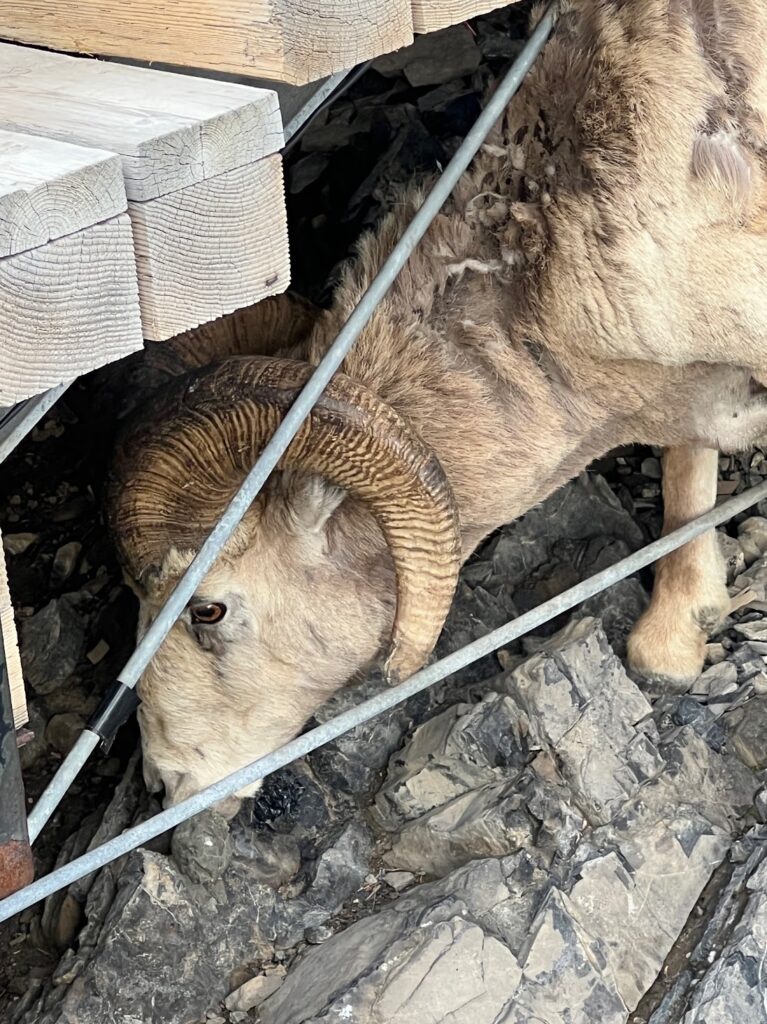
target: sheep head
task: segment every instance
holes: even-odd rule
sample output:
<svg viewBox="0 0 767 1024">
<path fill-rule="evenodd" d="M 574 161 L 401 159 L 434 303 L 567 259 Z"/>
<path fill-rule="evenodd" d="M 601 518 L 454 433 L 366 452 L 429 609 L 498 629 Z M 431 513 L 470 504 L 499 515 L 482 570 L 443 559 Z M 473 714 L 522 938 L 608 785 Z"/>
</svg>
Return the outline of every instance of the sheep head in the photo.
<svg viewBox="0 0 767 1024">
<path fill-rule="evenodd" d="M 393 409 L 354 381 L 337 374 L 292 443 L 265 491 L 255 502 L 142 678 L 140 717 L 147 783 L 166 785 L 166 802 L 175 802 L 267 752 L 297 733 L 320 704 L 375 658 L 388 639 L 387 671 L 392 679 L 407 677 L 422 665 L 433 648 L 452 599 L 461 557 L 458 519 L 450 488 L 438 461 Z M 299 360 L 240 355 L 173 380 L 129 427 L 119 447 L 110 483 L 109 520 L 124 565 L 141 599 L 140 632 L 145 629 L 213 526 L 311 374 L 313 368 Z"/>
</svg>

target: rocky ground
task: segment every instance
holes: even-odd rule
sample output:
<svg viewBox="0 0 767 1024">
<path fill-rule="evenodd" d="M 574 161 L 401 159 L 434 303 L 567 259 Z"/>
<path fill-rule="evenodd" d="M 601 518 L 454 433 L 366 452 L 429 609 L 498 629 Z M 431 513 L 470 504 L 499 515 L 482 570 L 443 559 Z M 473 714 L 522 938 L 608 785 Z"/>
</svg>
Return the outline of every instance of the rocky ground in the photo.
<svg viewBox="0 0 767 1024">
<path fill-rule="evenodd" d="M 0 1016 L 17 1024 L 320 1024 L 464 1024 L 767 1024 L 767 788 L 767 508 L 757 508 L 721 530 L 735 608 L 709 646 L 706 669 L 689 694 L 652 700 L 624 670 L 625 638 L 647 601 L 651 574 L 625 581 L 533 637 L 525 638 L 271 778 L 230 825 L 210 812 L 0 927 Z M 135 611 L 101 524 L 98 497 L 116 416 L 141 396 L 142 368 L 136 360 L 78 383 L 4 469 L 0 514 L 23 645 L 34 737 L 21 749 L 30 801 L 37 795 L 130 651 Z M 378 219 L 396 178 L 445 161 L 476 111 L 482 85 L 518 48 L 523 16 L 515 8 L 452 30 L 370 71 L 294 145 L 287 164 L 296 284 L 316 301 L 326 298 L 337 266 L 362 228 Z M 538 509 L 491 537 L 465 569 L 438 653 L 450 651 L 610 564 L 659 534 L 661 514 L 659 452 L 638 448 L 611 453 Z M 96 754 L 35 848 L 41 873 L 158 810 L 143 788 L 133 724 L 106 754 Z M 764 480 L 767 461 L 760 451 L 720 460 L 722 498 Z M 325 719 L 381 686 L 373 677 L 341 695 L 321 713 Z"/>
</svg>

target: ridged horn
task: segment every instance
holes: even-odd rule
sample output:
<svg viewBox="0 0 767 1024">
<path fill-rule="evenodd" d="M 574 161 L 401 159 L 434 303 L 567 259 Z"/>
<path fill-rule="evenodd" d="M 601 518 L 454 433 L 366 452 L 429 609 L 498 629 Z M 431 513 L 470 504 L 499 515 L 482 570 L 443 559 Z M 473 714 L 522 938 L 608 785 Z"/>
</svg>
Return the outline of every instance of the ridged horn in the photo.
<svg viewBox="0 0 767 1024">
<path fill-rule="evenodd" d="M 190 370 L 200 368 L 236 355 L 272 355 L 280 348 L 284 353 L 297 343 L 304 340 L 323 314 L 322 310 L 302 297 L 289 292 L 266 299 L 202 325 L 162 342 L 145 341 L 145 363 L 152 369 L 169 377 L 181 375 Z"/>
<path fill-rule="evenodd" d="M 234 358 L 173 380 L 129 429 L 120 444 L 110 480 L 109 520 L 124 562 L 137 580 L 144 581 L 158 571 L 169 548 L 198 549 L 313 371 L 307 363 L 271 357 L 248 356 Z M 457 582 L 461 553 L 459 523 L 450 487 L 437 458 L 410 429 L 402 417 L 365 387 L 338 373 L 332 381 L 280 461 L 278 466 L 320 475 L 364 502 L 380 526 L 392 554 L 397 580 L 397 606 L 387 670 L 392 678 L 405 678 L 422 666 L 431 652 L 447 615 Z"/>
</svg>

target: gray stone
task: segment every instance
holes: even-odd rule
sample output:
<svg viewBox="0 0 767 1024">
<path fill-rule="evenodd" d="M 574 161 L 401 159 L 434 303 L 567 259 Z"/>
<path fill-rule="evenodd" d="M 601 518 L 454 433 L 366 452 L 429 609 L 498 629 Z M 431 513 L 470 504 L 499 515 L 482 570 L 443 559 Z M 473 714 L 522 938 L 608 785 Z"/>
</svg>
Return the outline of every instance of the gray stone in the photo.
<svg viewBox="0 0 767 1024">
<path fill-rule="evenodd" d="M 758 770 L 767 767 L 767 697 L 759 696 L 749 701 L 745 707 L 737 712 L 740 719 L 731 734 L 731 742 L 734 749 L 747 766 Z"/>
<path fill-rule="evenodd" d="M 231 859 L 232 853 L 228 821 L 221 814 L 209 809 L 180 824 L 174 831 L 171 847 L 174 859 L 184 874 L 194 882 L 207 883 L 217 880 L 226 869 Z"/>
<path fill-rule="evenodd" d="M 325 924 L 323 925 L 311 926 L 307 927 L 304 933 L 304 937 L 307 943 L 314 945 L 318 945 L 330 938 L 335 933 L 335 929 L 329 925 Z"/>
<path fill-rule="evenodd" d="M 541 903 L 543 888 L 519 877 L 520 858 L 474 862 L 438 883 L 420 887 L 389 909 L 354 925 L 319 948 L 309 951 L 290 972 L 282 989 L 261 1007 L 262 1024 L 313 1024 L 320 1021 L 376 1021 L 382 1024 L 419 1024 L 427 1020 L 466 1024 L 495 1021 L 516 1022 L 567 1020 L 575 1024 L 625 1024 L 626 1009 L 607 973 L 602 974 L 592 953 L 590 938 L 570 913 L 566 895 L 553 890 Z M 516 918 L 524 946 L 516 955 L 504 939 L 502 926 Z M 511 890 L 536 890 L 537 915 L 529 905 L 523 914 Z"/>
<path fill-rule="evenodd" d="M 308 951 L 289 973 L 283 987 L 261 1007 L 262 1024 L 306 1024 L 321 1017 L 323 1021 L 373 1021 L 395 1024 L 421 1024 L 426 1020 L 450 1020 L 457 1024 L 495 1020 L 513 993 L 515 981 L 521 974 L 515 957 L 497 933 L 496 923 L 514 919 L 526 935 L 532 914 L 525 919 L 522 907 L 541 886 L 528 871 L 515 881 L 516 895 L 507 884 L 506 874 L 513 878 L 519 867 L 518 860 L 474 861 L 442 881 L 419 887 L 391 907 L 353 925 L 323 944 Z M 500 910 L 508 902 L 515 903 L 517 914 Z"/>
<path fill-rule="evenodd" d="M 453 798 L 485 784 L 504 780 L 510 768 L 521 769 L 527 759 L 518 728 L 519 710 L 509 697 L 491 692 L 474 706 L 463 704 L 454 705 L 418 728 L 404 748 L 391 756 L 385 783 L 375 798 L 376 818 L 386 829 L 395 830 L 403 823 L 433 810 Z"/>
<path fill-rule="evenodd" d="M 68 712 L 53 716 L 46 727 L 45 734 L 46 741 L 61 755 L 67 755 L 85 727 L 85 721 L 79 714 Z"/>
<path fill-rule="evenodd" d="M 83 612 L 87 599 L 86 595 L 74 593 L 51 601 L 33 616 L 21 622 L 20 647 L 25 679 L 36 692 L 45 695 L 51 694 L 65 683 L 73 673 L 83 653 L 86 633 L 86 619 Z"/>
<path fill-rule="evenodd" d="M 55 585 L 59 585 L 67 580 L 74 572 L 79 561 L 82 549 L 81 543 L 77 541 L 71 541 L 59 547 L 55 554 L 51 570 L 51 582 Z"/>
<path fill-rule="evenodd" d="M 507 676 L 506 685 L 526 713 L 532 738 L 541 746 L 555 750 L 562 777 L 572 789 L 577 804 L 593 824 L 606 823 L 636 791 L 645 778 L 659 769 L 661 762 L 652 746 L 636 726 L 652 712 L 648 701 L 626 675 L 622 666 L 610 648 L 603 631 L 593 620 L 584 619 L 574 623 L 551 641 L 546 650 L 534 656 Z"/>
<path fill-rule="evenodd" d="M 597 475 L 582 474 L 578 478 L 559 490 L 540 506 L 527 512 L 522 518 L 507 526 L 489 546 L 487 552 L 492 557 L 495 571 L 505 579 L 512 590 L 526 583 L 531 574 L 551 558 L 557 545 L 565 545 L 561 553 L 566 556 L 571 548 L 583 552 L 587 542 L 594 540 L 615 539 L 625 543 L 631 551 L 643 543 L 642 532 L 602 477 Z M 591 564 L 586 559 L 584 567 L 587 574 L 592 570 Z"/>
<path fill-rule="evenodd" d="M 251 979 L 240 986 L 226 998 L 225 1003 L 226 1008 L 231 1011 L 247 1011 L 259 1005 L 278 990 L 284 980 L 285 972 L 284 967 L 269 973 L 261 974 Z"/>
<path fill-rule="evenodd" d="M 745 637 L 750 640 L 763 641 L 767 641 L 767 619 L 760 619 L 760 620 L 749 622 L 736 623 L 733 627 L 736 631 Z"/>
<path fill-rule="evenodd" d="M 718 530 L 717 535 L 718 546 L 721 554 L 725 569 L 727 584 L 731 583 L 746 570 L 746 559 L 744 551 L 739 540 L 730 536 L 722 530 Z"/>
<path fill-rule="evenodd" d="M 297 840 L 292 836 L 261 832 L 256 832 L 251 828 L 244 828 L 235 823 L 231 830 L 231 840 L 234 854 L 249 863 L 249 873 L 255 879 L 277 890 L 294 879 L 301 867 L 301 856 Z"/>
<path fill-rule="evenodd" d="M 566 896 L 557 890 L 552 890 L 532 926 L 528 948 L 520 959 L 523 975 L 517 984 L 507 1012 L 501 1019 L 504 1024 L 529 1024 L 533 1021 L 570 1021 L 574 1024 L 626 1024 L 627 1010 L 608 971 L 600 968 L 600 958 L 594 955 L 592 937 L 581 927 L 573 913 Z"/>
<path fill-rule="evenodd" d="M 738 675 L 736 666 L 730 662 L 723 661 L 713 665 L 704 671 L 696 681 L 692 688 L 692 693 L 704 696 L 717 696 L 728 692 L 737 687 L 737 679 Z"/>
<path fill-rule="evenodd" d="M 460 26 L 453 26 L 441 30 L 418 36 L 411 46 L 380 57 L 374 63 L 375 69 L 384 76 L 392 76 L 403 72 L 411 86 L 418 87 L 440 84 L 472 73 L 477 69 L 480 59 L 480 52 L 470 33 Z"/>
<path fill-rule="evenodd" d="M 746 1021 L 750 1024 L 767 1024 L 767 1001 L 765 997 L 764 964 L 767 945 L 767 873 L 763 865 L 748 882 L 750 897 L 740 920 L 734 929 L 730 940 L 694 991 L 683 1024 L 734 1024 Z"/>
<path fill-rule="evenodd" d="M 66 1024 L 72 1020 L 89 1024 L 119 1024 L 156 1021 L 165 1024 L 185 1024 L 202 1016 L 206 1007 L 227 995 L 226 977 L 242 956 L 237 951 L 249 942 L 254 953 L 257 934 L 256 914 L 225 910 L 209 897 L 200 898 L 194 887 L 168 857 L 143 851 L 130 855 L 90 959 L 70 974 L 67 985 L 59 974 L 58 984 L 29 1018 L 39 1024 Z"/>
<path fill-rule="evenodd" d="M 725 660 L 727 652 L 723 644 L 719 643 L 708 643 L 705 648 L 706 652 L 705 658 L 706 664 L 715 665 L 720 663 Z"/>
<path fill-rule="evenodd" d="M 8 534 L 3 535 L 3 546 L 8 555 L 15 556 L 22 554 L 38 541 L 39 535 L 35 533 L 27 532 L 22 533 Z"/>
<path fill-rule="evenodd" d="M 642 461 L 640 471 L 643 475 L 656 480 L 660 480 L 662 477 L 662 471 L 660 459 L 655 458 L 647 458 Z"/>
<path fill-rule="evenodd" d="M 307 907 L 303 920 L 306 927 L 322 925 L 332 913 L 339 909 L 346 896 L 360 888 L 370 871 L 370 860 L 373 850 L 372 835 L 361 822 L 352 822 L 341 831 L 333 844 L 323 851 L 313 865 L 311 882 L 302 898 Z"/>
<path fill-rule="evenodd" d="M 319 778 L 327 782 L 335 793 L 352 794 L 361 803 L 373 794 L 380 783 L 382 773 L 391 755 L 399 746 L 410 719 L 408 708 L 401 705 L 384 715 L 380 715 L 326 745 L 311 755 L 310 762 Z M 387 684 L 380 674 L 375 674 L 361 685 L 342 689 L 315 714 L 317 722 L 322 723 L 386 688 Z"/>
<path fill-rule="evenodd" d="M 758 550 L 763 555 L 767 550 L 767 519 L 761 517 L 753 516 L 743 521 L 738 528 L 738 535 L 741 540 L 748 539 Z"/>
<path fill-rule="evenodd" d="M 513 783 L 491 783 L 459 795 L 415 820 L 405 824 L 384 859 L 388 867 L 441 876 L 473 859 L 512 853 L 531 844 L 534 833 L 533 823 L 522 806 L 522 800 Z"/>
<path fill-rule="evenodd" d="M 637 579 L 631 578 L 620 581 L 608 589 L 585 601 L 575 612 L 576 618 L 595 618 L 599 619 L 608 641 L 616 656 L 623 659 L 626 655 L 628 637 L 634 625 L 649 605 L 649 596 Z"/>
<path fill-rule="evenodd" d="M 385 883 L 397 892 L 401 892 L 410 887 L 416 879 L 414 873 L 407 871 L 386 871 L 383 876 Z"/>
</svg>

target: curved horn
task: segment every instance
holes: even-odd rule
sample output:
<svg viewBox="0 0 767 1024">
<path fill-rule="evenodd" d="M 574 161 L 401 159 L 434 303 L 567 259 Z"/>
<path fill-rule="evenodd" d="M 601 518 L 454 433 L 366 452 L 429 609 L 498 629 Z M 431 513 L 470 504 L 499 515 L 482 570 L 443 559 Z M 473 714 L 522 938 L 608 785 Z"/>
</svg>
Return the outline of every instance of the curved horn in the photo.
<svg viewBox="0 0 767 1024">
<path fill-rule="evenodd" d="M 269 357 L 238 357 L 172 381 L 121 444 L 110 485 L 110 522 L 123 558 L 137 579 L 145 582 L 158 572 L 170 547 L 197 549 L 209 532 L 314 369 L 306 363 Z M 321 475 L 363 501 L 379 523 L 393 557 L 397 580 L 397 607 L 387 671 L 392 677 L 405 678 L 421 667 L 433 649 L 450 606 L 458 576 L 461 549 L 458 518 L 448 482 L 436 457 L 429 451 L 394 410 L 361 385 L 340 374 L 333 379 L 278 465 Z"/>
<path fill-rule="evenodd" d="M 287 292 L 266 299 L 185 332 L 163 342 L 145 342 L 145 365 L 169 377 L 179 376 L 190 370 L 200 368 L 236 355 L 273 355 L 279 348 L 286 352 L 292 346 L 304 340 L 323 315 L 323 310 L 294 293 Z"/>
</svg>

